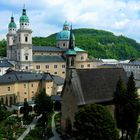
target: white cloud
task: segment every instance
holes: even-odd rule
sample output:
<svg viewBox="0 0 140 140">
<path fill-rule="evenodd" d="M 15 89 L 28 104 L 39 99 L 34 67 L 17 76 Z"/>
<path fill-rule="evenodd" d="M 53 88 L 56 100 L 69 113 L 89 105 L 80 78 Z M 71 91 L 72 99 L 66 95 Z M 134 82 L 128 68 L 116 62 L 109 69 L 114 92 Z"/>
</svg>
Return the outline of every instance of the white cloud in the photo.
<svg viewBox="0 0 140 140">
<path fill-rule="evenodd" d="M 126 36 L 132 37 L 140 41 L 139 33 L 140 29 L 140 1 L 136 0 L 89 0 L 91 1 L 83 0 L 70 0 L 72 1 L 64 0 L 41 0 L 37 1 L 31 0 L 11 0 L 5 1 L 7 0 L 1 0 L 0 5 L 4 5 L 6 9 L 2 10 L 0 8 L 0 15 L 2 18 L 0 19 L 1 25 L 0 23 L 0 28 L 4 32 L 0 32 L 0 36 L 5 33 L 6 34 L 7 29 L 7 25 L 9 21 L 9 18 L 11 11 L 9 11 L 7 7 L 12 7 L 12 8 L 16 7 L 18 9 L 15 9 L 14 13 L 18 11 L 18 12 L 19 13 L 15 14 L 16 21 L 18 21 L 21 14 L 19 15 L 20 12 L 23 5 L 23 3 L 25 3 L 27 8 L 27 13 L 29 17 L 31 22 L 31 26 L 33 30 L 33 35 L 36 36 L 46 36 L 50 34 L 58 31 L 62 29 L 62 25 L 65 19 L 66 19 L 73 23 L 73 26 L 77 28 L 84 27 L 94 28 L 101 29 L 109 30 L 117 34 L 121 33 L 125 35 Z"/>
</svg>

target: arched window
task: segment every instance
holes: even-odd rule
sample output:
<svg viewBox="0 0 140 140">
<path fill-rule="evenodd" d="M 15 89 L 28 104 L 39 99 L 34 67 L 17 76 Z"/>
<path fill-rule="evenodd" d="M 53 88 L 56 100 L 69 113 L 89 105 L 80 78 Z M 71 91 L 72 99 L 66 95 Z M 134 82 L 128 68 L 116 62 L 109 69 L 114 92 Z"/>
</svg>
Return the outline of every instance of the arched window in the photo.
<svg viewBox="0 0 140 140">
<path fill-rule="evenodd" d="M 25 42 L 28 42 L 28 38 L 29 37 L 25 36 Z"/>
</svg>

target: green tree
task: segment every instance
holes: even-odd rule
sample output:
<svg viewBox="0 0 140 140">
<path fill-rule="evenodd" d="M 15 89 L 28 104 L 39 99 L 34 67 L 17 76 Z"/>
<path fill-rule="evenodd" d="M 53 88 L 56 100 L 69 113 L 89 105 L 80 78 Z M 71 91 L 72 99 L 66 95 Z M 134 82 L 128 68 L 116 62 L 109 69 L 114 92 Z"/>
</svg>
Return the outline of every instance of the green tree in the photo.
<svg viewBox="0 0 140 140">
<path fill-rule="evenodd" d="M 133 74 L 132 72 L 128 80 L 127 84 L 127 88 L 126 88 L 121 80 L 119 80 L 116 88 L 115 97 L 115 114 L 117 123 L 117 127 L 122 130 L 122 136 L 121 138 L 126 140 L 131 139 L 131 140 L 135 140 L 136 132 L 137 134 L 138 122 L 137 124 L 139 114 L 140 106 L 139 100 L 138 98 L 138 94 L 136 90 L 134 78 Z M 126 135 L 124 137 L 124 133 L 125 131 Z"/>
<path fill-rule="evenodd" d="M 116 90 L 114 94 L 115 109 L 115 116 L 117 125 L 117 129 L 118 128 L 120 129 L 122 133 L 122 138 L 123 136 L 125 127 L 124 129 L 124 127 L 125 123 L 124 125 L 124 119 L 125 119 L 123 114 L 124 112 L 124 106 L 126 102 L 126 93 L 125 95 L 126 91 L 126 87 L 123 82 L 121 78 L 122 77 L 120 77 L 117 83 Z"/>
<path fill-rule="evenodd" d="M 37 110 L 40 114 L 44 112 L 51 113 L 53 109 L 53 103 L 51 99 L 51 97 L 47 96 L 45 92 L 45 88 L 44 90 L 40 91 L 37 95 L 35 99 L 35 103 L 37 108 Z"/>
<path fill-rule="evenodd" d="M 29 106 L 27 100 L 24 101 L 23 110 L 23 117 L 26 121 L 28 119 L 29 111 Z"/>
<path fill-rule="evenodd" d="M 116 129 L 115 123 L 109 111 L 104 107 L 100 105 L 93 104 L 91 105 L 85 105 L 85 106 L 80 108 L 78 112 L 77 112 L 75 116 L 75 120 L 74 125 L 77 131 L 78 137 L 83 140 L 118 140 L 118 133 Z"/>
<path fill-rule="evenodd" d="M 139 113 L 140 107 L 140 102 L 139 104 L 138 94 L 136 90 L 134 78 L 133 74 L 132 72 L 128 80 L 126 93 L 127 101 L 127 102 L 124 107 L 124 114 L 125 120 L 124 120 L 126 124 L 126 140 L 127 140 L 129 136 L 132 140 L 136 139 L 135 138 L 135 136 L 137 132 L 138 126 L 138 122 L 137 124 L 139 114 L 140 112 Z"/>
<path fill-rule="evenodd" d="M 45 128 L 45 122 L 47 122 L 49 114 L 52 112 L 53 108 L 53 103 L 51 99 L 51 97 L 47 96 L 45 92 L 45 88 L 44 90 L 40 91 L 36 97 L 35 99 L 36 109 L 37 107 L 37 112 L 40 114 L 42 114 L 42 122 Z"/>
</svg>

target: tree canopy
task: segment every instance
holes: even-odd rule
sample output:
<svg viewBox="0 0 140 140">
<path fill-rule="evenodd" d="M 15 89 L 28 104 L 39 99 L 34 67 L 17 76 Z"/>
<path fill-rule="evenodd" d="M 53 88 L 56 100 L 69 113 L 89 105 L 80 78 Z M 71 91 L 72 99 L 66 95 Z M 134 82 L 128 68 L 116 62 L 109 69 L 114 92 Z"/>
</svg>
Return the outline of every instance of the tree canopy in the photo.
<svg viewBox="0 0 140 140">
<path fill-rule="evenodd" d="M 118 133 L 116 129 L 115 123 L 110 113 L 106 108 L 101 105 L 91 104 L 93 105 L 85 105 L 84 107 L 80 108 L 78 112 L 77 112 L 75 116 L 75 120 L 74 125 L 77 131 L 79 137 L 83 140 L 118 140 Z"/>
</svg>

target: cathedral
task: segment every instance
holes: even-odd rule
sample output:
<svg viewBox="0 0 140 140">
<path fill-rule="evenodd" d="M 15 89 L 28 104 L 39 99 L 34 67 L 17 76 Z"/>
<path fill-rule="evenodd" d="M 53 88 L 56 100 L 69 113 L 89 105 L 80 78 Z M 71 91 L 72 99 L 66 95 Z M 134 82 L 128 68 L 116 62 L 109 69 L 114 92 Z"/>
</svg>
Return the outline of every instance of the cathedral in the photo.
<svg viewBox="0 0 140 140">
<path fill-rule="evenodd" d="M 69 23 L 65 20 L 62 31 L 58 32 L 56 38 L 56 46 L 33 46 L 32 41 L 32 31 L 30 27 L 30 22 L 26 12 L 25 6 L 22 10 L 22 14 L 19 20 L 20 26 L 18 30 L 13 16 L 12 15 L 11 20 L 8 26 L 7 43 L 7 59 L 15 62 L 15 67 L 14 65 L 15 70 L 22 71 L 20 70 L 26 71 L 42 73 L 43 72 L 47 72 L 53 75 L 56 75 L 65 78 L 66 74 L 66 51 L 68 50 L 70 34 L 70 27 Z M 75 46 L 75 37 L 73 33 L 72 35 L 74 49 L 76 52 L 76 68 L 79 69 L 89 69 L 94 67 L 92 61 L 88 59 L 88 55 L 86 51 Z"/>
</svg>

